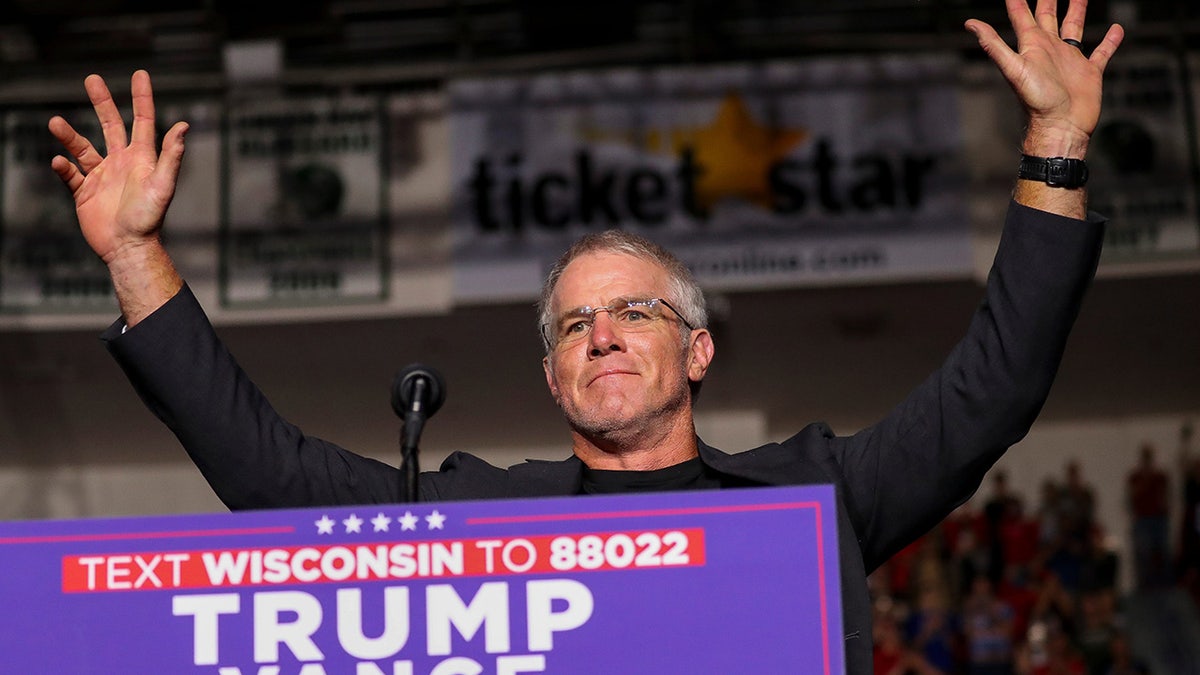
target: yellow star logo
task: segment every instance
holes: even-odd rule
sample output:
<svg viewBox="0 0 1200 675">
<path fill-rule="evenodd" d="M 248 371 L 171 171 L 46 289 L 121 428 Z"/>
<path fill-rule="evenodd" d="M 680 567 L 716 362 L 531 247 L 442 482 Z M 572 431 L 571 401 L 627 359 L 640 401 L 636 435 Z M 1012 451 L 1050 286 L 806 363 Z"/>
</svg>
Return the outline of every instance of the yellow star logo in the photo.
<svg viewBox="0 0 1200 675">
<path fill-rule="evenodd" d="M 770 209 L 774 203 L 769 178 L 769 169 L 809 136 L 808 131 L 801 129 L 771 128 L 758 122 L 739 95 L 731 93 L 724 97 L 711 124 L 688 132 L 672 134 L 673 150 L 678 153 L 691 148 L 694 163 L 701 168 L 696 180 L 695 195 L 697 206 L 707 211 L 722 199 L 733 197 Z"/>
</svg>

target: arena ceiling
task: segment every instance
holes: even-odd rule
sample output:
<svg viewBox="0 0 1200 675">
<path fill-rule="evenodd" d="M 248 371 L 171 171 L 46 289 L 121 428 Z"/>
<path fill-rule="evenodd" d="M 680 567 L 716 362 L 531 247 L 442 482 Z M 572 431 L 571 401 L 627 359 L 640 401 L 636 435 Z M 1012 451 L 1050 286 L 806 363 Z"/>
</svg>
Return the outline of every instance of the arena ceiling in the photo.
<svg viewBox="0 0 1200 675">
<path fill-rule="evenodd" d="M 665 0 L 582 2 L 551 0 L 294 0 L 283 5 L 227 0 L 6 0 L 0 4 L 0 102 L 42 102 L 76 94 L 81 72 L 125 72 L 138 67 L 152 68 L 157 75 L 186 76 L 167 80 L 167 86 L 218 89 L 227 85 L 225 59 L 229 46 L 265 40 L 278 45 L 282 53 L 285 85 L 424 86 L 458 75 L 628 64 L 696 63 L 829 53 L 949 49 L 977 55 L 972 38 L 960 26 L 970 16 L 1006 26 L 1002 0 Z M 1184 44 L 1200 35 L 1200 6 L 1189 0 L 1092 0 L 1089 13 L 1097 40 L 1104 24 L 1114 19 L 1139 24 L 1134 39 Z"/>
</svg>

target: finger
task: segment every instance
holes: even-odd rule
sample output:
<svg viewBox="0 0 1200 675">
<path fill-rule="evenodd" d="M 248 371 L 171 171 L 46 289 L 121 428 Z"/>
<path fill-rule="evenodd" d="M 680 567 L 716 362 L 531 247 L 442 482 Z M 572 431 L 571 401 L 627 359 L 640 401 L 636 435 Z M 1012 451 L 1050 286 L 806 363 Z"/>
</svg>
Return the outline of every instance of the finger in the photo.
<svg viewBox="0 0 1200 675">
<path fill-rule="evenodd" d="M 131 78 L 131 86 L 133 106 L 132 142 L 153 146 L 155 139 L 155 111 L 151 84 L 148 72 L 144 70 L 137 70 Z"/>
<path fill-rule="evenodd" d="M 52 134 L 76 160 L 84 173 L 90 172 L 104 159 L 88 139 L 80 134 L 64 119 L 60 116 L 54 116 L 47 125 Z"/>
<path fill-rule="evenodd" d="M 1087 5 L 1087 0 L 1071 0 L 1061 26 L 1059 35 L 1064 39 L 1071 39 L 1082 41 L 1084 30 Z"/>
<path fill-rule="evenodd" d="M 1008 17 L 1015 31 L 1019 34 L 1024 31 L 1037 26 L 1036 22 L 1033 15 L 1030 10 L 1027 0 L 1006 0 L 1006 6 Z"/>
<path fill-rule="evenodd" d="M 58 155 L 51 160 L 51 167 L 73 194 L 84 181 L 84 175 L 75 164 L 71 162 L 65 157 Z"/>
<path fill-rule="evenodd" d="M 186 122 L 178 122 L 170 128 L 164 137 L 162 151 L 157 164 L 153 173 L 155 182 L 163 182 L 172 186 L 176 183 L 185 150 L 185 139 L 189 126 Z"/>
<path fill-rule="evenodd" d="M 1101 42 L 1093 51 L 1090 57 L 1090 61 L 1098 67 L 1103 72 L 1109 61 L 1115 53 L 1124 39 L 1125 33 L 1123 27 L 1118 24 L 1113 24 L 1109 29 Z"/>
<path fill-rule="evenodd" d="M 1052 35 L 1058 35 L 1059 27 L 1057 13 L 1057 0 L 1037 0 L 1035 12 L 1034 12 L 1037 25 Z"/>
<path fill-rule="evenodd" d="M 1003 75 L 1007 78 L 1010 72 L 1019 67 L 1020 57 L 1004 41 L 992 26 L 979 20 L 971 19 L 966 22 L 965 27 L 975 35 L 981 47 L 987 56 L 996 64 Z"/>
<path fill-rule="evenodd" d="M 99 75 L 91 74 L 85 80 L 85 87 L 100 123 L 106 147 L 107 152 L 125 147 L 127 138 L 124 124 L 119 111 L 104 80 Z"/>
</svg>

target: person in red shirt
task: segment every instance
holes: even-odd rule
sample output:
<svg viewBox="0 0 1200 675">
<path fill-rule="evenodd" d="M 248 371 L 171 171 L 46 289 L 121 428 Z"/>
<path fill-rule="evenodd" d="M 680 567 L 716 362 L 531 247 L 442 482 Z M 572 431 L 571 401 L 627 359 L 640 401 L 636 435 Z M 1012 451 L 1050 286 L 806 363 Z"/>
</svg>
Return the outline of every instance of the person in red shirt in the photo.
<svg viewBox="0 0 1200 675">
<path fill-rule="evenodd" d="M 1167 474 L 1154 463 L 1155 448 L 1149 443 L 1141 445 L 1139 463 L 1127 478 L 1127 505 L 1132 519 L 1132 537 L 1136 578 L 1138 587 L 1143 589 L 1166 585 L 1170 582 L 1168 543 L 1168 506 L 1169 482 Z"/>
</svg>

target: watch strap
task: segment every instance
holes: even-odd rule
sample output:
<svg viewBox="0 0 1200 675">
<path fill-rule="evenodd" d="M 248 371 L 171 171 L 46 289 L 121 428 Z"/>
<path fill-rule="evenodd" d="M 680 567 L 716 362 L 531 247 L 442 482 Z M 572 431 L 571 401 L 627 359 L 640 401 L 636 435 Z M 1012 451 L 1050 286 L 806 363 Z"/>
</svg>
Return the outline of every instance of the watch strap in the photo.
<svg viewBox="0 0 1200 675">
<path fill-rule="evenodd" d="M 1085 160 L 1062 157 L 1046 158 L 1022 154 L 1018 170 L 1018 177 L 1022 179 L 1043 182 L 1052 187 L 1077 188 L 1085 185 L 1089 174 Z"/>
</svg>

